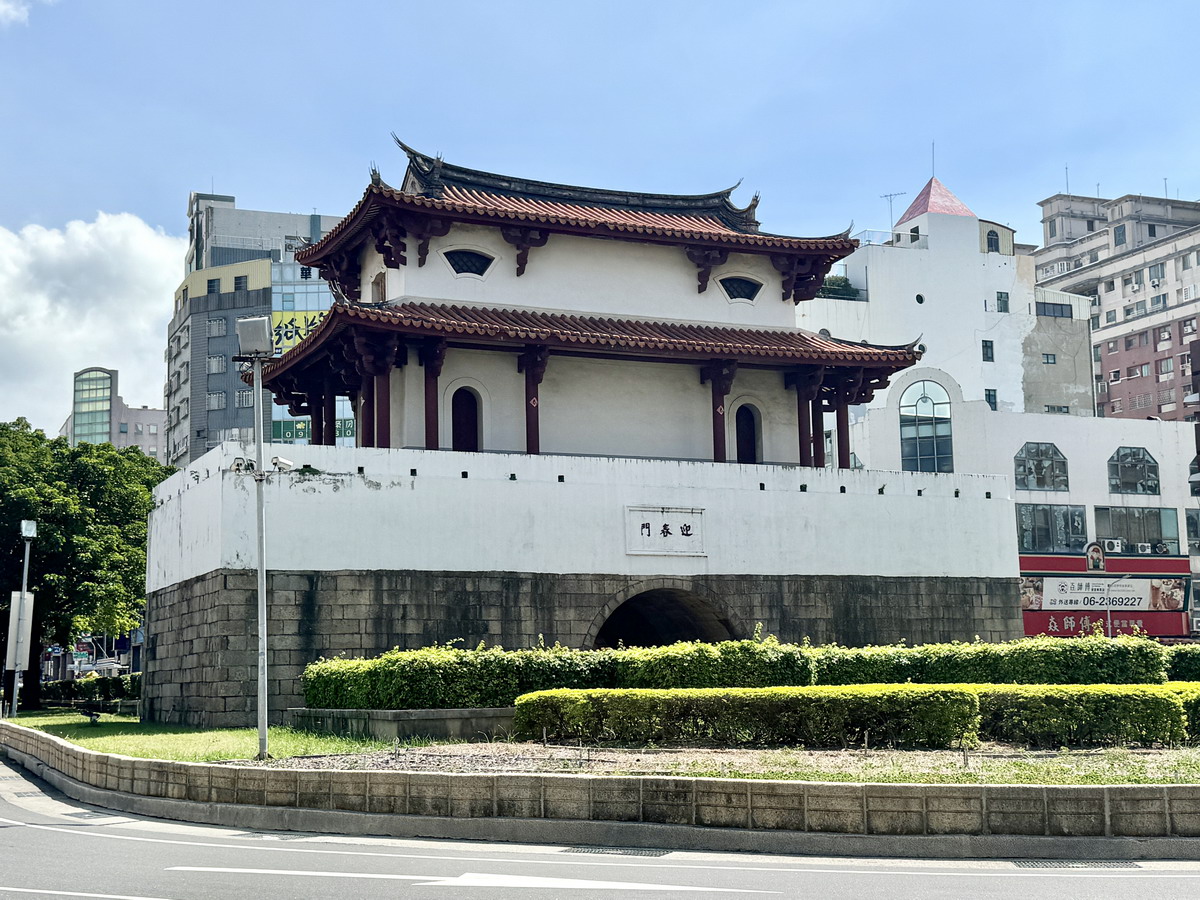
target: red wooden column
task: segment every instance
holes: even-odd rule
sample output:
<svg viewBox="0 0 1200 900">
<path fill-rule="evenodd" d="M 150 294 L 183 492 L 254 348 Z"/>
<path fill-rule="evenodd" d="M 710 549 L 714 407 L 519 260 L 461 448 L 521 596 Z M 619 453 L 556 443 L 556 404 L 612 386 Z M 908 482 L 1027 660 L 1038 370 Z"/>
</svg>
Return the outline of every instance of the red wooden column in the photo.
<svg viewBox="0 0 1200 900">
<path fill-rule="evenodd" d="M 701 369 L 701 383 L 711 382 L 712 408 L 713 450 L 713 461 L 722 463 L 727 461 L 725 399 L 732 387 L 737 367 L 737 360 L 714 360 Z"/>
<path fill-rule="evenodd" d="M 310 391 L 308 404 L 310 409 L 310 443 L 314 445 L 322 445 L 324 433 L 323 422 L 324 404 L 322 394 Z"/>
<path fill-rule="evenodd" d="M 540 417 L 539 386 L 543 379 L 548 359 L 548 350 L 545 346 L 535 345 L 528 347 L 518 358 L 518 371 L 525 374 L 525 404 L 526 450 L 527 454 L 540 454 Z"/>
<path fill-rule="evenodd" d="M 819 389 L 810 405 L 811 409 L 812 449 L 812 466 L 818 468 L 824 468 L 826 464 L 825 453 L 823 403 L 821 391 Z"/>
<path fill-rule="evenodd" d="M 805 367 L 785 375 L 785 384 L 796 390 L 799 454 L 799 461 L 801 466 L 809 467 L 813 466 L 813 450 L 814 446 L 812 420 L 812 402 L 819 392 L 824 374 L 824 367 Z"/>
<path fill-rule="evenodd" d="M 334 446 L 336 442 L 336 402 L 337 396 L 331 380 L 327 380 L 323 399 L 323 413 L 322 417 L 323 435 L 322 444 L 326 446 Z"/>
<path fill-rule="evenodd" d="M 420 353 L 420 360 L 424 370 L 425 440 L 426 449 L 439 449 L 440 444 L 438 418 L 438 381 L 443 367 L 446 348 L 446 341 L 442 339 L 431 339 L 423 346 Z"/>
<path fill-rule="evenodd" d="M 375 376 L 363 374 L 362 385 L 358 407 L 359 415 L 357 424 L 359 432 L 359 447 L 375 447 Z"/>
<path fill-rule="evenodd" d="M 842 469 L 849 469 L 851 465 L 851 457 L 849 432 L 848 401 L 843 398 L 839 398 L 835 407 L 837 443 L 837 468 Z"/>
</svg>

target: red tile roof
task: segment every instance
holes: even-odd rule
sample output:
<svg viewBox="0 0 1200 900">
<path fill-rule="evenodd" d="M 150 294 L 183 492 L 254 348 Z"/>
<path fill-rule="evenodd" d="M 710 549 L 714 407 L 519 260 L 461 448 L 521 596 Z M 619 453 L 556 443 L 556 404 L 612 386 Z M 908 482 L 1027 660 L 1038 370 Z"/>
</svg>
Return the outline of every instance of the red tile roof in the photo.
<svg viewBox="0 0 1200 900">
<path fill-rule="evenodd" d="M 631 356 L 676 356 L 699 359 L 717 358 L 785 364 L 821 364 L 899 369 L 912 365 L 921 354 L 910 347 L 881 347 L 844 341 L 798 329 L 756 329 L 714 325 L 596 317 L 528 310 L 475 307 L 421 303 L 406 303 L 390 307 L 335 305 L 317 329 L 283 357 L 267 364 L 263 374 L 265 382 L 298 364 L 315 349 L 343 329 L 356 323 L 386 331 L 479 343 L 512 345 L 539 344 L 558 350 L 609 351 Z"/>
<path fill-rule="evenodd" d="M 972 211 L 935 177 L 932 177 L 906 211 L 896 223 L 896 227 L 920 215 L 927 213 L 975 217 Z"/>
</svg>

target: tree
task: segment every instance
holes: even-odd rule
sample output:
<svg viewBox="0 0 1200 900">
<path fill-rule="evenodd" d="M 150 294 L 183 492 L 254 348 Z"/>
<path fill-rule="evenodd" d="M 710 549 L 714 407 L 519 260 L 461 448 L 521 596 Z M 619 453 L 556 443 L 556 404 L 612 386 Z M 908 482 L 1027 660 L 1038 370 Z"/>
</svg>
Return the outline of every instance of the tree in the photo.
<svg viewBox="0 0 1200 900">
<path fill-rule="evenodd" d="M 0 423 L 0 635 L 7 642 L 9 592 L 20 589 L 24 547 L 19 531 L 20 519 L 37 520 L 38 536 L 32 544 L 28 587 L 36 596 L 31 654 L 25 671 L 38 671 L 41 647 L 48 643 L 68 644 L 73 637 L 90 630 L 116 636 L 137 628 L 145 601 L 147 518 L 153 504 L 152 489 L 173 470 L 135 448 L 118 449 L 109 444 L 82 444 L 72 449 L 65 438 L 49 438 L 20 417 L 13 423 Z M 27 705 L 37 706 L 37 678 L 28 680 Z M 10 677 L 6 683 L 6 697 L 12 686 Z"/>
</svg>

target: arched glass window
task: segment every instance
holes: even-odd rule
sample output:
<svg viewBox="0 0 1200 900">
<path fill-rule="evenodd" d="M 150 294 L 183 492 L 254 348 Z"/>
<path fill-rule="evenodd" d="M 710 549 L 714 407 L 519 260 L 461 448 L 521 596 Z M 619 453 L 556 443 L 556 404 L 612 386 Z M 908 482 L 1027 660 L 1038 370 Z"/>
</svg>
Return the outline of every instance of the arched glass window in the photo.
<svg viewBox="0 0 1200 900">
<path fill-rule="evenodd" d="M 737 408 L 735 416 L 736 450 L 736 458 L 738 463 L 750 464 L 761 462 L 760 415 L 757 409 L 749 404 L 744 404 Z"/>
<path fill-rule="evenodd" d="M 445 258 L 457 274 L 469 274 L 481 276 L 486 272 L 494 258 L 478 252 L 467 250 L 452 250 L 444 252 Z"/>
<path fill-rule="evenodd" d="M 730 299 L 743 299 L 753 301 L 762 286 L 761 283 L 746 278 L 736 277 L 727 277 L 720 279 L 720 283 Z"/>
<path fill-rule="evenodd" d="M 914 383 L 905 390 L 900 401 L 900 429 L 902 469 L 906 471 L 941 472 L 946 473 L 953 472 L 953 451 L 949 395 L 940 384 L 927 380 Z"/>
<path fill-rule="evenodd" d="M 1067 491 L 1069 487 L 1067 460 L 1053 443 L 1029 442 L 1024 445 L 1014 458 L 1014 467 L 1016 488 L 1024 490 Z"/>
<path fill-rule="evenodd" d="M 1109 487 L 1111 493 L 1126 494 L 1160 494 L 1158 462 L 1142 447 L 1119 447 L 1108 461 Z"/>
<path fill-rule="evenodd" d="M 480 438 L 479 397 L 472 388 L 462 387 L 454 392 L 451 403 L 452 449 L 456 451 L 475 452 L 480 451 Z"/>
<path fill-rule="evenodd" d="M 998 232 L 994 230 L 988 230 L 986 237 L 987 252 L 1000 252 L 1000 241 Z"/>
</svg>

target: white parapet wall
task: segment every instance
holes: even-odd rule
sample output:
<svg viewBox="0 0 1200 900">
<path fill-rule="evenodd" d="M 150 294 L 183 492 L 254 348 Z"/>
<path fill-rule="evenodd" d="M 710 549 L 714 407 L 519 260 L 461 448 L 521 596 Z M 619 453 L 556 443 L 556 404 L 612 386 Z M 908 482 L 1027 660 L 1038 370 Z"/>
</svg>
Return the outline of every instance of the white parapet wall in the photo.
<svg viewBox="0 0 1200 900">
<path fill-rule="evenodd" d="M 1011 490 L 1006 477 L 820 469 L 663 460 L 276 445 L 266 455 L 287 457 L 296 465 L 292 472 L 271 474 L 265 486 L 269 567 L 273 570 L 331 571 L 350 570 L 504 571 L 644 575 L 867 575 L 889 577 L 1016 578 L 1018 561 Z M 252 455 L 245 445 L 226 442 L 159 485 L 150 524 L 147 589 L 150 593 L 219 569 L 251 569 L 257 565 L 254 534 L 254 481 L 230 469 L 235 458 Z"/>
</svg>

